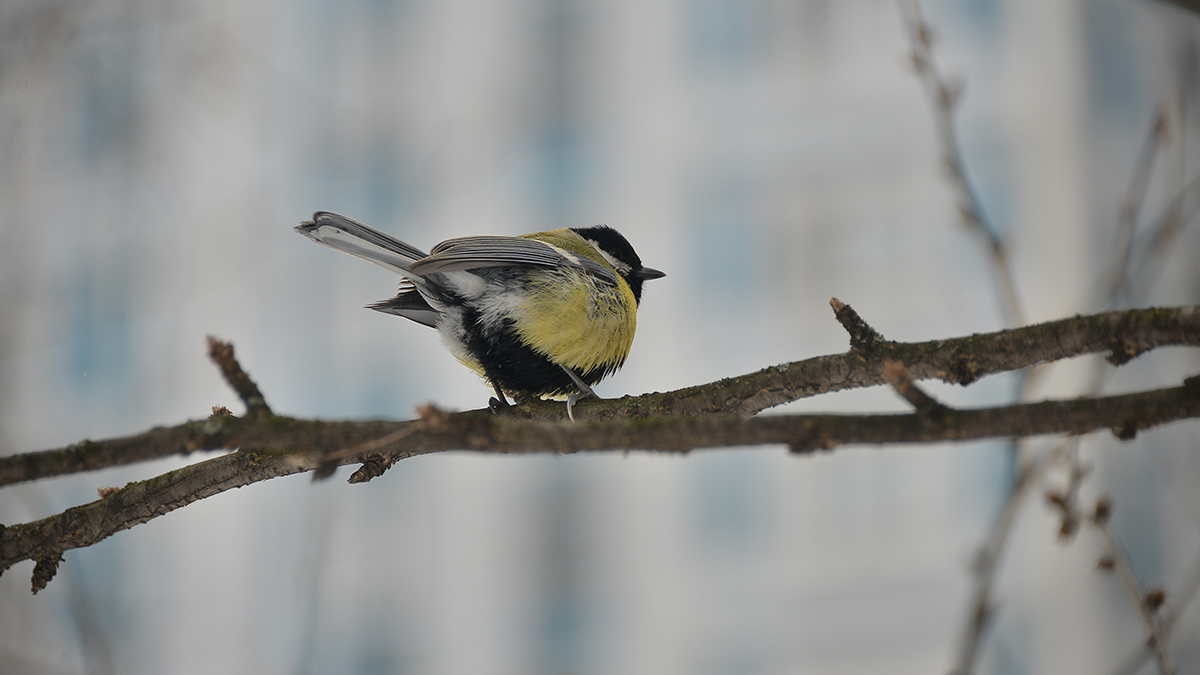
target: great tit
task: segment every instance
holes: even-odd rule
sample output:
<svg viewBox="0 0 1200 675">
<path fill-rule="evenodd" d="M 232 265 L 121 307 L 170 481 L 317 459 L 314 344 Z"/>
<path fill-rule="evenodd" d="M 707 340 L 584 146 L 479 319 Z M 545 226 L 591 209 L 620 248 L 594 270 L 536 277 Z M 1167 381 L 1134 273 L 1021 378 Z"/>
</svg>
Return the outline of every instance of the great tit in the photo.
<svg viewBox="0 0 1200 675">
<path fill-rule="evenodd" d="M 346 217 L 328 212 L 317 212 L 294 230 L 318 243 L 372 262 L 403 276 L 396 297 L 367 305 L 371 309 L 400 316 L 438 330 L 446 347 L 462 363 L 492 384 L 500 405 L 507 405 L 506 392 L 515 398 L 567 395 L 567 413 L 573 422 L 573 405 L 580 399 L 596 396 L 590 387 L 622 366 L 629 353 L 636 329 L 636 317 L 644 281 L 664 277 L 664 272 L 643 266 L 637 253 L 622 235 L 608 226 L 561 229 L 518 236 L 471 236 L 448 239 L 434 246 L 428 254 L 406 243 Z"/>
</svg>

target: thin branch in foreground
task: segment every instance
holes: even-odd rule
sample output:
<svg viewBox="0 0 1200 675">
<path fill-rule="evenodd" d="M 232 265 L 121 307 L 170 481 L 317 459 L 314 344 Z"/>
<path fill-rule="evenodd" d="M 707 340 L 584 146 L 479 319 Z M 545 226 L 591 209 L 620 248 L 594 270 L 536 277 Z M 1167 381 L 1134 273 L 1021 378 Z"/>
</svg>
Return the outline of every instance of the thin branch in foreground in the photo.
<svg viewBox="0 0 1200 675">
<path fill-rule="evenodd" d="M 226 380 L 239 396 L 247 408 L 247 416 L 272 413 L 258 387 L 241 366 L 234 355 L 234 349 L 231 344 L 210 336 L 207 339 L 210 357 L 219 368 Z"/>
<path fill-rule="evenodd" d="M 904 444 L 1052 434 L 1081 434 L 1108 428 L 1122 438 L 1169 422 L 1200 417 L 1200 378 L 1190 378 L 1184 386 L 1102 398 L 1053 401 L 984 409 L 946 409 L 935 418 L 921 414 L 878 415 L 680 416 L 633 420 L 590 421 L 577 424 L 521 421 L 496 416 L 487 411 L 444 414 L 435 422 L 318 422 L 271 416 L 240 418 L 222 416 L 222 429 L 213 436 L 240 450 L 123 487 L 104 498 L 31 523 L 0 528 L 0 572 L 23 560 L 52 561 L 66 550 L 89 546 L 111 535 L 204 498 L 253 483 L 317 468 L 303 457 L 328 454 L 420 425 L 391 447 L 363 456 L 346 456 L 336 460 L 339 465 L 373 462 L 385 467 L 405 458 L 453 449 L 495 453 L 522 453 L 638 450 L 683 453 L 696 449 L 738 446 L 787 445 L 793 453 L 809 453 L 850 444 Z M 42 563 L 42 578 L 49 581 Z"/>
</svg>

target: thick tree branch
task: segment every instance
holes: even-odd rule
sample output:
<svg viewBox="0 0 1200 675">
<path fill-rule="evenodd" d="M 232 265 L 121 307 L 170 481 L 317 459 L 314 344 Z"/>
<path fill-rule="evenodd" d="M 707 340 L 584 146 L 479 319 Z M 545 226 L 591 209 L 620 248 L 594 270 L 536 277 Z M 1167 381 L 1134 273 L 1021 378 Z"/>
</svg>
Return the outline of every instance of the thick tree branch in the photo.
<svg viewBox="0 0 1200 675">
<path fill-rule="evenodd" d="M 1200 346 L 1200 307 L 1180 307 L 1107 312 L 992 333 L 918 343 L 888 342 L 867 326 L 871 339 L 857 339 L 852 351 L 769 367 L 757 372 L 671 392 L 604 400 L 582 400 L 575 408 L 580 420 L 623 419 L 672 415 L 753 414 L 767 408 L 818 394 L 889 383 L 885 364 L 890 361 L 902 365 L 909 380 L 937 379 L 965 385 L 985 376 L 1086 354 L 1109 352 L 1108 361 L 1119 365 L 1146 351 L 1163 346 Z M 210 448 L 231 447 L 221 435 L 223 415 L 215 413 L 212 418 L 123 438 L 80 442 L 69 447 L 0 458 L 0 486 L 65 474 L 127 464 Z M 538 401 L 511 409 L 513 415 L 542 420 L 565 419 L 564 407 L 558 402 Z M 851 308 L 834 300 L 840 317 Z M 264 439 L 245 439 L 250 444 Z M 360 438 L 362 443 L 377 436 Z"/>
<path fill-rule="evenodd" d="M 1121 438 L 1132 438 L 1138 431 L 1181 419 L 1200 417 L 1200 379 L 1191 378 L 1184 386 L 1104 398 L 1044 402 L 987 409 L 942 409 L 935 418 L 921 413 L 880 415 L 684 416 L 571 423 L 513 420 L 482 411 L 438 415 L 407 422 L 320 422 L 268 416 L 241 419 L 226 414 L 213 418 L 216 427 L 208 437 L 218 446 L 244 449 L 121 488 L 101 499 L 35 522 L 0 528 L 0 572 L 27 558 L 37 561 L 34 590 L 48 581 L 63 551 L 93 544 L 113 534 L 224 490 L 317 468 L 330 456 L 340 465 L 362 463 L 371 473 L 408 457 L 451 449 L 506 453 L 595 451 L 635 449 L 665 452 L 686 452 L 699 448 L 783 444 L 800 454 L 847 444 L 921 443 L 1062 433 L 1078 434 L 1109 428 Z M 396 441 L 361 455 L 341 456 L 343 450 L 393 434 Z"/>
<path fill-rule="evenodd" d="M 1086 354 L 1107 352 L 1109 362 L 1118 366 L 1149 350 L 1165 346 L 1200 346 L 1200 308 L 1187 307 L 1099 313 L 992 333 L 918 343 L 864 341 L 858 350 L 770 367 L 754 373 L 672 392 L 608 401 L 583 401 L 575 407 L 578 414 L 599 418 L 676 414 L 691 415 L 720 413 L 753 414 L 770 407 L 818 394 L 888 383 L 884 362 L 891 361 L 902 364 L 911 380 L 939 379 L 954 384 L 968 385 L 983 377 Z"/>
</svg>

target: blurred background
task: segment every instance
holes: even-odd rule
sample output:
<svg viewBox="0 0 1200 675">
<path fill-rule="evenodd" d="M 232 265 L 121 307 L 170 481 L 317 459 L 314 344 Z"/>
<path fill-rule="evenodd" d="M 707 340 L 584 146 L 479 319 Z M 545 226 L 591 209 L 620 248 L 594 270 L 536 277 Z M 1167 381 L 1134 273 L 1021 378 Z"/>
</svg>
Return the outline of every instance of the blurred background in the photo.
<svg viewBox="0 0 1200 675">
<path fill-rule="evenodd" d="M 347 214 L 425 248 L 449 236 L 609 224 L 627 235 L 646 263 L 669 274 L 646 287 L 633 354 L 623 371 L 596 388 L 601 397 L 673 389 L 847 348 L 827 300 L 840 297 L 891 340 L 924 340 L 1002 329 L 1008 322 L 983 238 L 963 226 L 940 156 L 932 103 L 912 69 L 906 26 L 896 3 L 877 0 L 342 0 L 6 0 L 0 17 L 0 453 L 28 452 L 205 417 L 213 405 L 242 406 L 204 355 L 206 334 L 229 340 L 277 413 L 318 418 L 407 418 L 425 401 L 456 410 L 483 407 L 491 392 L 443 350 L 434 331 L 362 307 L 394 293 L 395 276 L 310 243 L 290 229 L 318 208 Z M 969 615 L 970 565 L 1015 475 L 1005 442 L 916 447 L 846 448 L 812 457 L 789 457 L 783 448 L 726 449 L 673 458 L 635 453 L 505 458 L 452 453 L 409 459 L 364 486 L 293 476 L 218 495 L 67 555 L 55 581 L 31 597 L 28 561 L 0 576 L 0 673 L 699 673 L 941 673 L 950 670 Z M 1196 209 L 1197 195 L 1176 199 L 1197 171 L 1200 17 L 1166 3 L 1131 0 L 926 1 L 939 65 L 965 85 L 958 137 L 985 210 L 1008 246 L 1026 322 L 1039 322 L 1112 306 L 1200 303 L 1200 240 L 1187 217 L 1154 249 L 1155 224 Z M 977 663 L 983 673 L 1114 672 L 1146 642 L 1145 626 L 1113 577 L 1096 572 L 1096 537 L 1058 541 L 1058 518 L 1035 493 L 1020 510 L 996 580 L 999 613 Z M 1085 443 L 1085 501 L 1107 493 L 1133 568 L 1144 587 L 1188 588 L 1200 554 L 1200 425 L 1190 422 L 1143 434 L 1130 446 L 1102 434 Z M 97 487 L 123 485 L 212 455 L 195 456 L 7 488 L 0 493 L 0 523 L 23 523 L 96 498 Z M 1139 175 L 1148 180 L 1133 250 L 1142 274 L 1119 302 L 1105 300 L 1123 202 Z M 1173 385 L 1200 370 L 1196 350 L 1162 350 L 1114 373 L 1109 392 Z M 901 411 L 906 404 L 882 387 L 803 401 L 780 410 Z M 951 405 L 997 405 L 1014 395 L 1013 377 L 992 377 L 968 388 L 928 387 Z M 1039 379 L 1033 397 L 1083 393 L 1096 362 L 1081 358 Z M 1200 665 L 1200 611 L 1186 604 L 1170 642 L 1177 663 Z M 1160 114 L 1167 130 L 1148 161 L 1138 160 Z"/>
</svg>

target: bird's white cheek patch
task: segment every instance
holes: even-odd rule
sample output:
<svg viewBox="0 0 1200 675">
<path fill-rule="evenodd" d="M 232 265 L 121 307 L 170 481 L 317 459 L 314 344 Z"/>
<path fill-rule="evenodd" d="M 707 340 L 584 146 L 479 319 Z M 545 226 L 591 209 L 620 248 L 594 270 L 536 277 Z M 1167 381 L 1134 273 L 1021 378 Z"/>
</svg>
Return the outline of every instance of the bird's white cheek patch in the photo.
<svg viewBox="0 0 1200 675">
<path fill-rule="evenodd" d="M 589 239 L 588 242 L 601 256 L 621 274 L 627 274 L 631 270 L 630 266 L 616 259 L 595 242 Z"/>
</svg>

